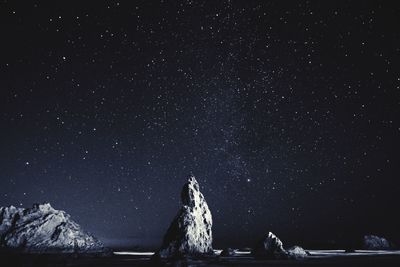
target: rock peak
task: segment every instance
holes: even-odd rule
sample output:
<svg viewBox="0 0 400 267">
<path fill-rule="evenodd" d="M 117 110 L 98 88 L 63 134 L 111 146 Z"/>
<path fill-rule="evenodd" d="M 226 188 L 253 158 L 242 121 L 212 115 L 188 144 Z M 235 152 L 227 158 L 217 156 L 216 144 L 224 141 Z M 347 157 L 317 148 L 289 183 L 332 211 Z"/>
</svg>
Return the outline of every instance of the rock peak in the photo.
<svg viewBox="0 0 400 267">
<path fill-rule="evenodd" d="M 194 175 L 193 174 L 189 174 L 188 179 L 188 183 L 197 184 L 198 184 L 198 183 Z"/>
<path fill-rule="evenodd" d="M 181 194 L 181 200 L 184 206 L 185 205 L 190 207 L 194 207 L 197 205 L 201 205 L 201 202 L 205 202 L 203 194 L 200 192 L 200 188 L 198 183 L 196 179 L 193 175 L 189 175 L 188 182 L 183 186 Z"/>
<path fill-rule="evenodd" d="M 43 204 L 38 203 L 34 203 L 31 209 L 32 210 L 49 211 L 53 211 L 54 209 L 51 205 L 50 203 L 41 203 Z"/>
</svg>

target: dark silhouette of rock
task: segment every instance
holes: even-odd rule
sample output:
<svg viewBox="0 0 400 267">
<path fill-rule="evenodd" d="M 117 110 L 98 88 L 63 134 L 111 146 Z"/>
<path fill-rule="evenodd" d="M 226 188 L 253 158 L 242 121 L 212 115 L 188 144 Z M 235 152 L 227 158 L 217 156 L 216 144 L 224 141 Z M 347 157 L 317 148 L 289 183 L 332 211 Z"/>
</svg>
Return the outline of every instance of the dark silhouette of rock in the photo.
<svg viewBox="0 0 400 267">
<path fill-rule="evenodd" d="M 280 239 L 271 232 L 267 232 L 269 233 L 262 239 L 258 242 L 257 242 L 252 251 L 252 255 L 256 257 L 268 258 L 269 259 L 274 259 L 282 257 L 285 253 L 285 251 L 283 247 L 283 244 Z"/>
<path fill-rule="evenodd" d="M 363 239 L 363 247 L 364 249 L 373 250 L 386 250 L 391 248 L 391 246 L 390 242 L 386 239 L 385 238 L 374 235 L 365 235 Z"/>
<path fill-rule="evenodd" d="M 225 257 L 233 256 L 237 255 L 237 250 L 235 249 L 229 248 L 224 249 L 221 253 L 220 256 Z"/>
<path fill-rule="evenodd" d="M 193 175 L 188 177 L 188 181 L 183 187 L 181 195 L 182 206 L 175 218 L 172 222 L 164 237 L 162 245 L 158 252 L 155 255 L 156 258 L 170 258 L 190 256 L 195 257 L 210 255 L 214 254 L 212 246 L 212 218 L 211 213 L 205 200 L 203 195 L 200 191 L 198 183 Z"/>
<path fill-rule="evenodd" d="M 282 241 L 276 236 L 272 232 L 268 232 L 266 236 L 258 242 L 256 244 L 252 251 L 252 255 L 257 258 L 272 259 L 293 259 L 298 260 L 306 258 L 310 254 L 302 248 L 298 246 L 291 247 L 287 250 L 284 249 Z"/>
<path fill-rule="evenodd" d="M 0 247 L 8 249 L 16 249 L 26 252 L 62 252 L 71 253 L 106 252 L 101 242 L 91 235 L 83 231 L 80 226 L 71 219 L 70 216 L 63 211 L 55 210 L 48 204 L 36 204 L 31 208 L 17 208 L 13 206 L 5 207 L 0 207 Z"/>
</svg>

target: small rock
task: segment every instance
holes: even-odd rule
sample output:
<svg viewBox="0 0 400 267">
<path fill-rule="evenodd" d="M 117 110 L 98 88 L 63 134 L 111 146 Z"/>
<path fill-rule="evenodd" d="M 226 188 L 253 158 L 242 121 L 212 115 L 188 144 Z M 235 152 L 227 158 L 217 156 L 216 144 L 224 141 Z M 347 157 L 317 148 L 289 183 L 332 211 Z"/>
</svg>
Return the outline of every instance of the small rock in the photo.
<svg viewBox="0 0 400 267">
<path fill-rule="evenodd" d="M 225 257 L 234 256 L 238 254 L 236 254 L 237 250 L 235 250 L 237 249 L 228 248 L 224 249 L 221 253 L 220 256 Z"/>
<path fill-rule="evenodd" d="M 365 237 L 364 235 L 363 245 L 364 249 L 373 250 L 383 250 L 390 249 L 391 247 L 389 241 L 386 239 L 385 238 L 373 235 L 366 235 Z"/>
<path fill-rule="evenodd" d="M 286 252 L 287 258 L 292 259 L 296 259 L 296 260 L 308 258 L 306 257 L 309 256 L 309 253 L 301 247 L 297 246 L 294 246 L 286 250 Z"/>
</svg>

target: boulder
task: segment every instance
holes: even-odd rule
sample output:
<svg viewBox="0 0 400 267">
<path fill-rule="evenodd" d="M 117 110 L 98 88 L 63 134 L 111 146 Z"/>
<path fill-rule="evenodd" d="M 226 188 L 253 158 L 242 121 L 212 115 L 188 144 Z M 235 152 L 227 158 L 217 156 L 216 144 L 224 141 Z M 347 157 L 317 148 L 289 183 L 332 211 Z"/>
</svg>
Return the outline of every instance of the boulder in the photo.
<svg viewBox="0 0 400 267">
<path fill-rule="evenodd" d="M 5 207 L 0 207 L 0 246 L 4 249 L 13 249 L 25 252 L 43 252 L 84 253 L 96 253 L 105 251 L 103 244 L 93 236 L 87 233 L 75 222 L 71 218 L 65 211 L 56 210 L 48 203 L 46 204 L 36 204 L 31 208 L 17 208 L 13 206 Z"/>
<path fill-rule="evenodd" d="M 383 250 L 390 249 L 391 247 L 391 245 L 389 241 L 383 237 L 381 237 L 374 235 L 365 235 L 363 239 L 363 247 L 364 249 L 373 250 Z"/>
<path fill-rule="evenodd" d="M 260 257 L 264 258 L 273 259 L 279 258 L 285 255 L 285 251 L 283 247 L 283 244 L 280 239 L 271 232 L 267 232 L 269 233 L 262 239 L 258 242 L 257 242 L 252 251 L 252 255 L 256 257 Z"/>
<path fill-rule="evenodd" d="M 310 254 L 301 247 L 297 246 L 294 246 L 286 250 L 286 255 L 288 259 L 293 259 L 298 260 L 308 258 L 306 257 Z"/>
<path fill-rule="evenodd" d="M 212 246 L 212 216 L 205 199 L 203 195 L 200 191 L 199 185 L 194 176 L 190 175 L 182 190 L 181 195 L 182 206 L 178 212 L 178 213 L 170 225 L 164 237 L 161 248 L 156 252 L 155 257 L 158 258 L 195 257 L 211 255 L 215 255 Z"/>
</svg>

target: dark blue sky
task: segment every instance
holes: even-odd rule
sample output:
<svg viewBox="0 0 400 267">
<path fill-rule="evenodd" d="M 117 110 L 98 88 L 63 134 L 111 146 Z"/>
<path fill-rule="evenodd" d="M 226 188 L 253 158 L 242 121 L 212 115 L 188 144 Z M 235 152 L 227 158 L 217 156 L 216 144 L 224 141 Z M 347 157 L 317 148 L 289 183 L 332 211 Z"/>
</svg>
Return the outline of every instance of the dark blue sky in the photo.
<svg viewBox="0 0 400 267">
<path fill-rule="evenodd" d="M 190 171 L 196 176 L 213 214 L 215 245 L 248 246 L 268 230 L 290 242 L 312 243 L 323 240 L 354 239 L 365 233 L 381 234 L 393 239 L 400 239 L 397 228 L 400 222 L 395 212 L 399 170 L 398 157 L 399 143 L 400 65 L 399 4 L 367 1 L 336 1 L 332 3 L 316 1 L 154 1 L 71 3 L 1 1 L 0 86 L 0 205 L 30 206 L 35 202 L 50 202 L 55 208 L 67 211 L 82 226 L 105 240 L 132 239 L 134 243 L 159 241 L 178 209 L 181 187 Z"/>
</svg>

